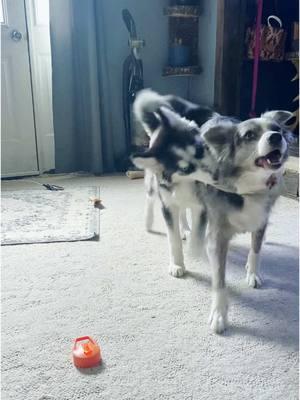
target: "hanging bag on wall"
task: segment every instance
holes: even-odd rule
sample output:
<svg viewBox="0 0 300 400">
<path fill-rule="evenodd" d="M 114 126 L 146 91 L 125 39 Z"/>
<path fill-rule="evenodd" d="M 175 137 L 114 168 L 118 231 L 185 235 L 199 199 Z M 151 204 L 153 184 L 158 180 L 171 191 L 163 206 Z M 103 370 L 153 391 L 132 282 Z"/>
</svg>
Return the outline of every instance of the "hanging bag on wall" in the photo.
<svg viewBox="0 0 300 400">
<path fill-rule="evenodd" d="M 282 27 L 282 22 L 280 18 L 276 16 L 272 15 L 267 18 L 267 25 L 261 25 L 259 34 L 260 40 L 260 52 L 259 56 L 260 60 L 265 61 L 273 60 L 274 61 L 280 61 L 284 59 L 285 46 L 286 36 L 286 31 Z M 256 27 L 249 27 L 246 32 L 246 36 L 247 56 L 250 59 L 254 59 L 255 49 L 255 43 Z M 279 24 L 279 27 L 273 26 L 274 20 Z"/>
</svg>

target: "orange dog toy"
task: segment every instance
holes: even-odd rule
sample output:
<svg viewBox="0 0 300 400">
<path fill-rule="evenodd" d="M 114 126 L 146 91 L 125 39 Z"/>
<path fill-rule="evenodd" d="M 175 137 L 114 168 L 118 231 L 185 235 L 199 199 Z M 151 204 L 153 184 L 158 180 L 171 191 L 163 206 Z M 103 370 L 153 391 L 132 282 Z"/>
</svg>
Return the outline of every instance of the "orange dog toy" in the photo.
<svg viewBox="0 0 300 400">
<path fill-rule="evenodd" d="M 102 362 L 100 347 L 92 338 L 88 336 L 84 336 L 76 339 L 74 343 L 73 350 L 73 362 L 76 367 L 81 368 L 89 368 L 94 367 L 98 365 Z"/>
</svg>

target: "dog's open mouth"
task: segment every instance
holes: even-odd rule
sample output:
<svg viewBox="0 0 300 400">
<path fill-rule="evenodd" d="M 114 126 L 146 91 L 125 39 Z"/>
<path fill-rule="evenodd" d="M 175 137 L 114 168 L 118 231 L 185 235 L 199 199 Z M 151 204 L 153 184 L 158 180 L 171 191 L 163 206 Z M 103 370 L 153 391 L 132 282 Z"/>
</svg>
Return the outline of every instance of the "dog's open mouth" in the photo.
<svg viewBox="0 0 300 400">
<path fill-rule="evenodd" d="M 282 161 L 282 156 L 281 151 L 277 149 L 269 153 L 264 156 L 260 157 L 255 160 L 255 164 L 260 167 L 268 169 L 276 169 L 280 168 L 282 164 L 281 159 Z"/>
</svg>

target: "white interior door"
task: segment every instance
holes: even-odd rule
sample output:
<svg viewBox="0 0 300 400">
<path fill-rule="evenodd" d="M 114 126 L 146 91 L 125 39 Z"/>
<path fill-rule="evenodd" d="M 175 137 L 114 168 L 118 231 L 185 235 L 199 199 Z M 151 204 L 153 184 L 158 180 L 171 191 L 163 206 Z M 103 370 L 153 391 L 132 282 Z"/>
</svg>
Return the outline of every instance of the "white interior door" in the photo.
<svg viewBox="0 0 300 400">
<path fill-rule="evenodd" d="M 1 34 L 1 88 L 2 92 L 1 99 L 1 177 L 20 176 L 38 174 L 39 172 L 34 117 L 32 91 L 29 59 L 28 42 L 28 37 L 26 23 L 25 9 L 23 0 L 0 0 Z"/>
<path fill-rule="evenodd" d="M 31 61 L 33 93 L 37 139 L 38 156 L 40 172 L 48 171 L 55 168 L 54 151 L 54 136 L 52 106 L 52 69 L 50 40 L 49 21 L 49 0 L 25 0 L 29 38 L 30 57 Z"/>
</svg>

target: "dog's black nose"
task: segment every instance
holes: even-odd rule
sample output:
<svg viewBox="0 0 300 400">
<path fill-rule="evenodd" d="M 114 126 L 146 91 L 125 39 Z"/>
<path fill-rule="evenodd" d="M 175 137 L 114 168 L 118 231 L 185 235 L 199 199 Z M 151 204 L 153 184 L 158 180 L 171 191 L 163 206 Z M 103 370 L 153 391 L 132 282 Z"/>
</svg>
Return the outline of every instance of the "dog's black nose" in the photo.
<svg viewBox="0 0 300 400">
<path fill-rule="evenodd" d="M 274 146 L 277 146 L 281 144 L 282 139 L 282 135 L 279 133 L 274 133 L 270 135 L 269 139 L 269 143 Z"/>
</svg>

